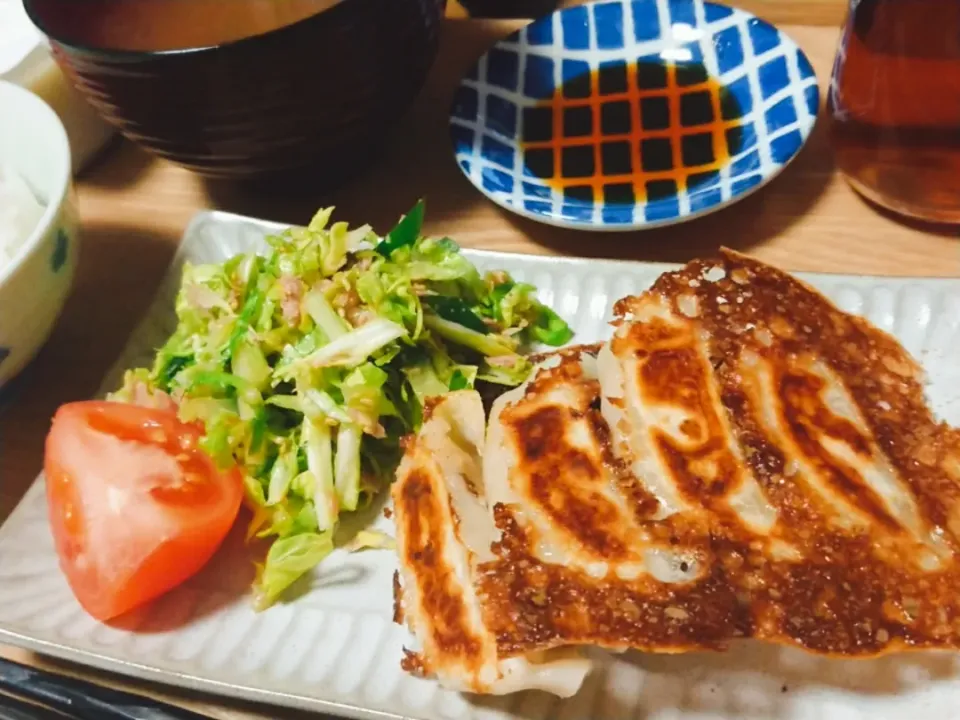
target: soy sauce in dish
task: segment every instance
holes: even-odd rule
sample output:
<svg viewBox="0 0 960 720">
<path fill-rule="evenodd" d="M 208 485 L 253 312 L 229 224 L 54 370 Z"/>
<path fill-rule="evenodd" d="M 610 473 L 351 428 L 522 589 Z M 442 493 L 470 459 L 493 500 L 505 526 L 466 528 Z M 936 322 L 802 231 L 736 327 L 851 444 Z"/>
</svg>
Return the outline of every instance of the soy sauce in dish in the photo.
<svg viewBox="0 0 960 720">
<path fill-rule="evenodd" d="M 34 0 L 33 9 L 54 35 L 77 43 L 102 49 L 137 51 L 161 51 L 213 46 L 266 33 L 293 24 L 332 7 L 343 0 Z"/>
<path fill-rule="evenodd" d="M 624 205 L 664 197 L 705 184 L 740 151 L 743 142 L 740 109 L 734 96 L 698 63 L 677 63 L 642 59 L 634 63 L 610 63 L 588 73 L 569 78 L 546 99 L 524 111 L 522 141 L 526 170 L 563 194 L 567 200 Z"/>
</svg>

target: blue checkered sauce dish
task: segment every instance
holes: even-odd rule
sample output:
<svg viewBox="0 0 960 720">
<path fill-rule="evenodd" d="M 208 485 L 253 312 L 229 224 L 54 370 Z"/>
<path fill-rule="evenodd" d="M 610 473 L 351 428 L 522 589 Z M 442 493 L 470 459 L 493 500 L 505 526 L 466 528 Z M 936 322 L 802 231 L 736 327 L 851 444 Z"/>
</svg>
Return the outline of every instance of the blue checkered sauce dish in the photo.
<svg viewBox="0 0 960 720">
<path fill-rule="evenodd" d="M 815 125 L 820 99 L 817 78 L 807 57 L 790 38 L 768 23 L 744 11 L 701 0 L 605 0 L 565 9 L 541 18 L 493 45 L 475 64 L 457 87 L 450 114 L 450 130 L 457 163 L 469 180 L 494 203 L 521 215 L 554 225 L 592 230 L 625 231 L 678 223 L 730 205 L 770 181 L 798 154 Z"/>
</svg>

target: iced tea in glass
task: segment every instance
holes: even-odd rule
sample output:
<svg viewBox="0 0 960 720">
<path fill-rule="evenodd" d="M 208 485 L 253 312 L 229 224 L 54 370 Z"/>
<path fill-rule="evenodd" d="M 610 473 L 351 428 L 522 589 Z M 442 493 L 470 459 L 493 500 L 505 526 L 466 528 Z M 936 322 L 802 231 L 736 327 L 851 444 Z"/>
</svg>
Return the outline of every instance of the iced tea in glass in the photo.
<svg viewBox="0 0 960 720">
<path fill-rule="evenodd" d="M 833 72 L 829 101 L 837 163 L 841 171 L 857 191 L 876 203 L 903 214 L 931 221 L 960 223 L 960 0 L 851 0 Z"/>
</svg>

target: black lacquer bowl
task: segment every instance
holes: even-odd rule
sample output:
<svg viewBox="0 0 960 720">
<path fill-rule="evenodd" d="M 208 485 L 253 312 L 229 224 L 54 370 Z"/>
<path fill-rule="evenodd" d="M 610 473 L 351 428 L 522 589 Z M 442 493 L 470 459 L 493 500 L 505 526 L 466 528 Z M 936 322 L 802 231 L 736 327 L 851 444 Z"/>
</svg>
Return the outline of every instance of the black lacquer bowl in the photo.
<svg viewBox="0 0 960 720">
<path fill-rule="evenodd" d="M 297 23 L 256 36 L 209 47 L 161 51 L 132 51 L 90 46 L 72 37 L 70 18 L 84 2 L 76 0 L 25 0 L 25 6 L 33 22 L 50 40 L 56 60 L 97 110 L 126 136 L 156 154 L 209 177 L 245 179 L 271 177 L 309 168 L 320 184 L 330 189 L 371 162 L 391 129 L 418 94 L 435 59 L 446 0 L 347 0 Z"/>
</svg>

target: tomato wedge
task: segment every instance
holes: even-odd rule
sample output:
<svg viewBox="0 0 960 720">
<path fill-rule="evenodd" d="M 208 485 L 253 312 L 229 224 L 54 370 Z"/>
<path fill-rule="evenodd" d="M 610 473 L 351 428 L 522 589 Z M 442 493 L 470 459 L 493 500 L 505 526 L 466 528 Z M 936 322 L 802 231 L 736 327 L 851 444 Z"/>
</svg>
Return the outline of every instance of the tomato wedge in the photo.
<svg viewBox="0 0 960 720">
<path fill-rule="evenodd" d="M 88 613 L 100 621 L 116 617 L 157 597 L 185 581 L 202 568 L 219 547 L 237 517 L 243 496 L 242 478 L 237 468 L 222 473 L 198 446 L 203 430 L 196 425 L 180 423 L 174 411 L 113 402 L 89 401 L 63 405 L 56 414 L 46 441 L 45 468 L 49 517 L 61 566 L 77 599 Z"/>
</svg>

